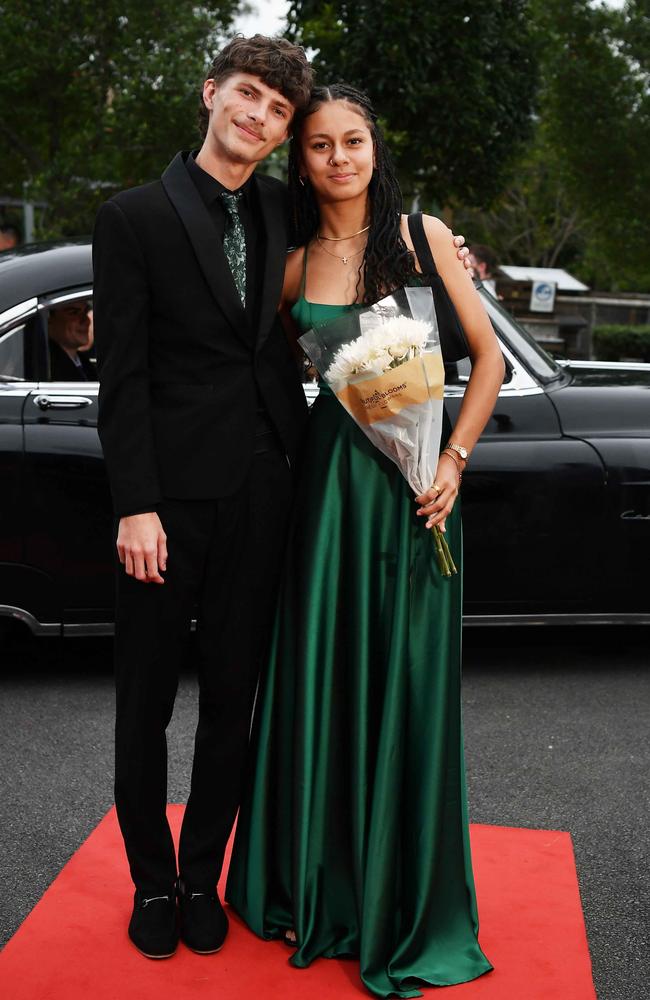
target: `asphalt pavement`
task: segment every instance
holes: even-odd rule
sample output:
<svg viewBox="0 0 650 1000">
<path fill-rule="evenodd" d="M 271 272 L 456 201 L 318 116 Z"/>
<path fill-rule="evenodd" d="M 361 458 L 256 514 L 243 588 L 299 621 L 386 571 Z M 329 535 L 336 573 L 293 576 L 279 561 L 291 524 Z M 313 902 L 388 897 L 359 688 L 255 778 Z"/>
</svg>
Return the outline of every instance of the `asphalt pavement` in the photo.
<svg viewBox="0 0 650 1000">
<path fill-rule="evenodd" d="M 650 995 L 648 858 L 650 782 L 650 629 L 468 629 L 465 635 L 464 724 L 471 819 L 479 823 L 567 830 L 573 837 L 598 1000 L 646 1000 Z M 0 650 L 0 749 L 3 766 L 0 788 L 1 859 L 0 943 L 6 942 L 67 861 L 112 804 L 112 711 L 111 642 L 106 639 L 35 640 L 18 632 Z M 196 685 L 189 665 L 182 678 L 170 734 L 169 801 L 186 800 L 196 714 Z"/>
</svg>

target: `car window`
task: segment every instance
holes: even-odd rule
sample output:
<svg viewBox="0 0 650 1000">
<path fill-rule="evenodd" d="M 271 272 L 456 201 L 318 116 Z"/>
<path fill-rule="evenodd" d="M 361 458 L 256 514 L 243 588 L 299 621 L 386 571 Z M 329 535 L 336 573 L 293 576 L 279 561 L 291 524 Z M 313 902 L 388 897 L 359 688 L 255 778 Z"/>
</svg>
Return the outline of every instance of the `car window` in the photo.
<svg viewBox="0 0 650 1000">
<path fill-rule="evenodd" d="M 472 366 L 470 357 L 455 362 L 445 364 L 445 384 L 448 386 L 462 386 L 466 385 L 470 378 Z M 512 368 L 507 358 L 504 357 L 505 369 L 503 385 L 507 385 L 511 381 L 512 375 Z"/>
<path fill-rule="evenodd" d="M 92 301 L 87 295 L 76 299 L 67 299 L 49 304 L 45 318 L 47 331 L 48 357 L 48 377 L 50 381 L 93 381 L 97 379 L 93 329 Z"/>
<path fill-rule="evenodd" d="M 0 377 L 10 380 L 25 380 L 25 325 L 23 324 L 5 333 L 0 336 Z"/>
<path fill-rule="evenodd" d="M 544 383 L 550 382 L 561 374 L 561 369 L 546 351 L 537 343 L 532 335 L 522 326 L 494 299 L 490 296 L 485 296 L 483 301 L 496 333 L 523 363 L 531 374 Z"/>
</svg>

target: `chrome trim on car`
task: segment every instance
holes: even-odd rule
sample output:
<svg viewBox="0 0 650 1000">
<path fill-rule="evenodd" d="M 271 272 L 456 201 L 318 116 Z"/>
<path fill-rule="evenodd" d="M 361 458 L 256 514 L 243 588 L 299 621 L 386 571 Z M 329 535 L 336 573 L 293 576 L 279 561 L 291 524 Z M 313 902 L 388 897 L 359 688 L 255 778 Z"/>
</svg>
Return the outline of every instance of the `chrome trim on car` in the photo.
<svg viewBox="0 0 650 1000">
<path fill-rule="evenodd" d="M 592 361 L 565 359 L 556 359 L 557 363 L 563 367 L 568 367 L 579 369 L 593 369 L 621 371 L 627 370 L 638 371 L 650 371 L 650 362 L 622 362 Z"/>
<path fill-rule="evenodd" d="M 64 637 L 72 637 L 113 636 L 115 631 L 114 623 L 110 622 L 96 622 L 92 623 L 70 624 L 63 624 L 62 628 Z"/>
<path fill-rule="evenodd" d="M 504 386 L 502 390 L 500 391 L 499 396 L 519 396 L 517 397 L 544 394 L 544 389 L 539 386 L 536 385 L 532 386 L 521 387 L 511 386 Z"/>
<path fill-rule="evenodd" d="M 64 637 L 92 637 L 113 636 L 115 632 L 115 626 L 113 622 L 94 622 L 90 623 L 83 623 L 63 624 L 62 629 Z M 196 620 L 192 619 L 190 625 L 190 632 L 196 631 Z"/>
<path fill-rule="evenodd" d="M 23 609 L 7 605 L 0 605 L 0 616 L 5 617 L 9 617 L 22 622 L 27 625 L 35 636 L 56 636 L 61 635 L 61 623 L 44 623 L 40 622 L 30 613 Z"/>
<path fill-rule="evenodd" d="M 23 316 L 36 309 L 38 305 L 38 301 L 35 296 L 6 310 L 0 316 L 0 329 L 22 318 Z"/>
<path fill-rule="evenodd" d="M 650 625 L 650 613 L 608 613 L 592 614 L 588 613 L 499 615 L 463 615 L 463 627 L 518 626 L 530 626 L 621 625 Z M 22 609 L 0 605 L 0 615 L 11 617 L 21 621 L 28 626 L 35 636 L 63 636 L 68 638 L 99 637 L 110 637 L 114 635 L 114 622 L 94 622 L 73 624 L 51 623 L 41 623 L 32 615 Z M 196 623 L 192 622 L 193 630 Z"/>
<path fill-rule="evenodd" d="M 26 397 L 38 387 L 39 383 L 35 382 L 27 382 L 20 379 L 14 379 L 0 373 L 0 391 L 15 395 L 21 393 Z"/>
<path fill-rule="evenodd" d="M 616 613 L 565 613 L 506 615 L 463 615 L 463 626 L 557 626 L 588 625 L 650 625 L 650 613 Z"/>
<path fill-rule="evenodd" d="M 44 296 L 39 304 L 39 309 L 47 309 L 54 305 L 58 305 L 64 302 L 87 298 L 93 299 L 93 291 L 92 287 L 83 287 L 74 291 L 68 291 L 64 293 L 60 293 L 55 295 L 48 295 Z"/>
</svg>

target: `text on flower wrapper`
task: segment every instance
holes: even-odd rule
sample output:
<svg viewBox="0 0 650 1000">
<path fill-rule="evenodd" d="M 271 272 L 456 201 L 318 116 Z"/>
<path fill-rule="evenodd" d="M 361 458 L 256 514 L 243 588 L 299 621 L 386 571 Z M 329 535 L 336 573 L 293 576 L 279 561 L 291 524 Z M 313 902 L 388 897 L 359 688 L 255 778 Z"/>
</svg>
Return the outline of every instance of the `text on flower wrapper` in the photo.
<svg viewBox="0 0 650 1000">
<path fill-rule="evenodd" d="M 360 397 L 362 403 L 365 407 L 380 405 L 378 406 L 386 405 L 385 400 L 387 398 L 406 389 L 407 384 L 405 382 L 399 385 L 391 387 L 384 391 L 377 389 L 368 397 Z"/>
</svg>

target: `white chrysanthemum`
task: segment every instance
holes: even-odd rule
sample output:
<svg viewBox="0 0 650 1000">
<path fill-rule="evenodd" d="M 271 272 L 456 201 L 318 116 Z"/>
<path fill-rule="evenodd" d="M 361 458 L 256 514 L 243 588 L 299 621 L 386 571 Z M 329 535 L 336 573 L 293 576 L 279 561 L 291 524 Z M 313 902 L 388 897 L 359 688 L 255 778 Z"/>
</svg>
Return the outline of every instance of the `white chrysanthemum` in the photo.
<svg viewBox="0 0 650 1000">
<path fill-rule="evenodd" d="M 338 349 L 325 376 L 328 380 L 337 381 L 350 378 L 359 371 L 368 358 L 368 349 L 361 337 L 360 337 Z"/>
<path fill-rule="evenodd" d="M 429 333 L 429 327 L 427 323 L 400 316 L 392 319 L 372 331 L 373 337 L 396 350 L 400 350 L 404 353 L 408 350 L 422 351 L 427 341 Z"/>
<path fill-rule="evenodd" d="M 426 344 L 429 334 L 429 324 L 406 317 L 399 316 L 373 327 L 357 338 L 339 349 L 325 375 L 326 380 L 338 382 L 348 380 L 356 374 L 371 374 L 380 375 L 421 353 Z"/>
<path fill-rule="evenodd" d="M 325 373 L 326 381 L 337 383 L 348 379 L 355 373 L 347 361 L 337 356 Z"/>
<path fill-rule="evenodd" d="M 394 360 L 388 351 L 375 351 L 358 367 L 358 373 L 379 375 L 383 374 L 391 368 Z"/>
</svg>

